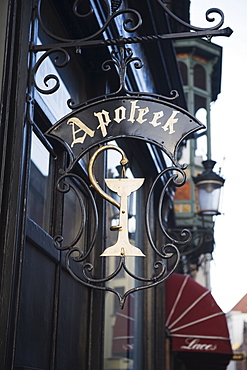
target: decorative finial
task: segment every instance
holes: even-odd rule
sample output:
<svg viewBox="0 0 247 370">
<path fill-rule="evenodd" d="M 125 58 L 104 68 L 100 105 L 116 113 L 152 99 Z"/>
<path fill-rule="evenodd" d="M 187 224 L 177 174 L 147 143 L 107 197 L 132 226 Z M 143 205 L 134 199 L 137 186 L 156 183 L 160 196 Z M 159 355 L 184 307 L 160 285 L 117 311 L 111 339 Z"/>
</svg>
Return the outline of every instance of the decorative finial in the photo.
<svg viewBox="0 0 247 370">
<path fill-rule="evenodd" d="M 111 8 L 113 14 L 121 5 L 122 1 L 123 0 L 111 0 Z"/>
</svg>

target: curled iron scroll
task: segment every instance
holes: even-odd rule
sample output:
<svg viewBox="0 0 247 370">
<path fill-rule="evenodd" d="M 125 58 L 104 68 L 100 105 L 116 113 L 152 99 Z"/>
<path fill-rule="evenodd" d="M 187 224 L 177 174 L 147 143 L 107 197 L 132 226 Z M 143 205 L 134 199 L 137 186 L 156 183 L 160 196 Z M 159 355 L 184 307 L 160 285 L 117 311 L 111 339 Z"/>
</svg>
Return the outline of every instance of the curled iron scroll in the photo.
<svg viewBox="0 0 247 370">
<path fill-rule="evenodd" d="M 224 21 L 224 14 L 221 9 L 216 8 L 212 8 L 207 10 L 206 13 L 206 20 L 209 22 L 214 22 L 215 18 L 214 17 L 210 17 L 211 14 L 217 14 L 220 16 L 220 20 L 216 25 L 211 27 L 205 28 L 194 26 L 178 17 L 164 4 L 162 0 L 157 0 L 158 2 L 167 14 L 176 21 L 191 30 L 196 31 L 217 30 L 223 25 Z"/>
</svg>

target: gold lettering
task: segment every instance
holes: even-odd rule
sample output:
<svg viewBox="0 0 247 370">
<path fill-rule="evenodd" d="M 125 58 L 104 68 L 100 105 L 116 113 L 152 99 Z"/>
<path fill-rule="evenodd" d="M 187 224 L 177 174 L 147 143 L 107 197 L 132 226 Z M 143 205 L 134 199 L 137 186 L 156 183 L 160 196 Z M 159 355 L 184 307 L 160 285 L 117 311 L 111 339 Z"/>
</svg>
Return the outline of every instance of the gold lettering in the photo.
<svg viewBox="0 0 247 370">
<path fill-rule="evenodd" d="M 132 100 L 134 101 L 130 101 L 131 106 L 130 115 L 128 121 L 132 122 L 132 124 L 135 120 L 135 111 L 137 108 L 141 108 L 140 107 L 136 105 L 138 101 L 139 100 Z"/>
<path fill-rule="evenodd" d="M 173 111 L 171 115 L 164 126 L 161 127 L 163 128 L 165 132 L 166 131 L 169 129 L 169 134 L 171 134 L 175 132 L 173 125 L 178 121 L 178 118 L 175 118 L 176 114 L 180 113 L 178 112 L 180 111 Z"/>
<path fill-rule="evenodd" d="M 114 120 L 118 123 L 119 123 L 123 120 L 126 119 L 126 108 L 123 106 L 118 107 L 120 108 L 115 109 L 115 115 Z"/>
<path fill-rule="evenodd" d="M 143 119 L 144 115 L 148 113 L 149 112 L 149 108 L 148 107 L 141 109 L 138 109 L 139 113 L 138 118 L 135 120 L 141 124 L 147 120 L 148 119 Z"/>
<path fill-rule="evenodd" d="M 164 113 L 163 111 L 158 111 L 160 112 L 154 112 L 153 115 L 153 120 L 148 123 L 152 124 L 155 127 L 161 124 L 162 123 L 157 121 L 162 117 L 163 117 Z"/>
<path fill-rule="evenodd" d="M 95 132 L 92 130 L 76 117 L 71 117 L 66 123 L 72 126 L 72 134 L 73 140 L 71 144 L 71 148 L 72 147 L 77 143 L 83 143 L 86 137 L 86 135 L 90 135 L 88 136 L 93 137 Z M 81 137 L 77 137 L 76 139 L 76 134 L 82 131 L 83 131 L 84 133 L 85 134 Z M 79 127 L 79 130 L 78 128 L 76 129 L 75 127 Z"/>
<path fill-rule="evenodd" d="M 99 127 L 98 125 L 97 129 L 100 128 L 102 133 L 102 135 L 104 138 L 107 134 L 106 126 L 108 126 L 108 125 L 111 121 L 109 116 L 109 112 L 103 109 L 101 112 L 94 113 L 94 117 L 95 115 L 97 117 L 99 122 Z"/>
</svg>

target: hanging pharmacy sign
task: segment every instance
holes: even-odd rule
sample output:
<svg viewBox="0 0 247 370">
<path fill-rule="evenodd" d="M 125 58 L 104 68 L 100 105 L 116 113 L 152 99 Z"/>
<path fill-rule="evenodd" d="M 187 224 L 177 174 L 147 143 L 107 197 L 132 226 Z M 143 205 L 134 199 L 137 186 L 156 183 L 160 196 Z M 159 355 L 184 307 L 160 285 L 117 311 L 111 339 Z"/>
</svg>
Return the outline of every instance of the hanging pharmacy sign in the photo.
<svg viewBox="0 0 247 370">
<path fill-rule="evenodd" d="M 85 213 L 83 199 L 75 183 L 66 179 L 73 177 L 80 181 L 91 203 L 94 216 L 94 229 L 92 241 L 86 252 L 77 247 L 77 242 L 82 236 L 84 228 L 84 220 L 82 216 L 80 231 L 74 240 L 67 245 L 63 245 L 63 238 L 59 235 L 55 236 L 53 240 L 54 246 L 59 250 L 67 251 L 66 258 L 66 266 L 71 275 L 78 281 L 91 288 L 114 292 L 119 298 L 120 307 L 123 308 L 127 296 L 137 290 L 150 288 L 165 281 L 174 271 L 179 261 L 179 252 L 177 246 L 173 243 L 180 244 L 185 242 L 176 241 L 166 233 L 165 234 L 169 242 L 159 251 L 151 237 L 150 226 L 146 227 L 149 241 L 156 254 L 160 256 L 162 260 L 156 262 L 156 267 L 161 267 L 154 274 L 152 278 L 144 277 L 140 278 L 129 272 L 124 257 L 146 257 L 140 247 L 132 245 L 129 239 L 128 214 L 128 198 L 130 194 L 140 188 L 145 180 L 144 178 L 126 178 L 125 173 L 128 160 L 122 148 L 110 144 L 102 145 L 108 142 L 122 138 L 136 138 L 160 147 L 170 158 L 172 163 L 176 163 L 175 157 L 178 146 L 186 137 L 204 126 L 194 117 L 184 110 L 169 102 L 161 97 L 134 94 L 130 96 L 106 96 L 93 102 L 88 102 L 76 109 L 71 113 L 63 118 L 47 131 L 46 135 L 60 141 L 65 147 L 69 154 L 69 162 L 66 169 L 62 170 L 56 186 L 60 192 L 66 192 L 72 189 L 77 194 L 81 207 L 81 213 Z M 92 186 L 105 200 L 111 203 L 119 209 L 119 225 L 113 225 L 111 229 L 118 233 L 116 243 L 107 247 L 100 256 L 105 257 L 119 256 L 119 263 L 114 273 L 102 278 L 96 278 L 92 276 L 93 264 L 85 263 L 94 245 L 98 227 L 98 212 L 91 188 Z M 122 155 L 121 164 L 121 177 L 104 179 L 107 187 L 119 196 L 119 202 L 105 191 L 97 181 L 94 172 L 94 164 L 96 159 L 101 152 L 110 149 L 115 149 Z M 127 290 L 123 295 L 111 287 L 99 285 L 114 278 L 122 268 L 133 278 L 142 281 L 143 285 Z M 73 173 L 72 169 L 79 159 L 91 149 L 95 149 L 88 162 L 88 178 L 90 182 L 90 188 L 84 180 Z M 165 184 L 160 196 L 159 204 L 162 204 L 164 196 L 172 178 L 175 186 L 182 186 L 186 179 L 183 166 L 178 165 L 172 166 L 173 170 L 178 172 L 182 175 L 182 179 L 179 183 L 175 183 L 176 174 L 171 176 Z M 166 168 L 159 173 L 151 188 L 147 198 L 145 215 L 146 225 L 149 225 L 150 203 L 156 182 L 163 176 L 167 169 Z M 81 263 L 82 275 L 78 275 L 72 268 L 71 260 Z M 172 269 L 167 273 L 165 260 L 172 257 L 175 262 Z M 165 248 L 169 246 L 174 251 L 168 254 Z M 190 235 L 188 232 L 186 241 L 190 239 Z"/>
<path fill-rule="evenodd" d="M 204 127 L 197 119 L 181 108 L 162 100 L 137 96 L 130 97 L 119 97 L 109 98 L 85 105 L 81 108 L 74 111 L 60 120 L 52 127 L 48 130 L 47 135 L 54 137 L 67 144 L 75 161 L 86 151 L 97 144 L 122 137 L 134 137 L 152 142 L 160 146 L 173 156 L 175 155 L 178 145 L 185 137 L 203 127 Z"/>
</svg>

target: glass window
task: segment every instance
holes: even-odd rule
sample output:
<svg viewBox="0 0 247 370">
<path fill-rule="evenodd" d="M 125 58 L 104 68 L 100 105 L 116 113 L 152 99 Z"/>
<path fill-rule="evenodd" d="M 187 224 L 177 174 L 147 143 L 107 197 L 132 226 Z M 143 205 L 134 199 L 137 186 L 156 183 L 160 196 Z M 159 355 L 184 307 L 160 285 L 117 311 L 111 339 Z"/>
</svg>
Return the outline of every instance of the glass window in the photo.
<svg viewBox="0 0 247 370">
<path fill-rule="evenodd" d="M 115 294 L 111 293 L 107 293 L 105 299 L 105 327 L 104 331 L 105 335 L 104 354 L 104 370 L 117 369 L 132 369 L 141 370 L 141 360 L 139 348 L 137 344 L 141 342 L 141 334 L 139 322 L 141 316 L 141 304 L 140 295 L 137 297 L 133 294 L 127 297 L 123 310 L 120 308 L 119 301 Z M 128 198 L 128 235 L 130 243 L 139 247 L 138 238 L 139 240 L 138 226 L 136 221 L 137 209 L 137 200 L 141 196 L 134 191 Z M 107 247 L 114 244 L 116 242 L 119 231 L 110 231 L 110 226 L 119 224 L 119 209 L 108 202 L 107 213 L 108 224 L 107 231 Z M 122 269 L 116 277 L 109 282 L 109 286 L 115 289 L 122 294 L 135 286 L 135 281 Z M 112 150 L 107 150 L 107 177 L 120 178 L 121 168 L 120 164 L 121 156 L 119 152 Z M 119 263 L 120 257 L 106 257 L 106 276 L 114 271 Z M 126 263 L 129 270 L 133 273 L 138 275 L 139 259 L 135 257 L 126 257 Z M 127 168 L 126 175 L 127 178 L 134 178 L 131 170 Z M 111 192 L 110 195 L 116 197 L 117 195 Z M 116 201 L 120 201 L 118 196 Z M 140 188 L 137 192 L 141 192 Z"/>
<path fill-rule="evenodd" d="M 63 224 L 63 233 L 62 231 L 63 239 L 63 246 L 67 245 L 73 242 L 78 236 L 78 240 L 76 244 L 79 247 L 85 252 L 84 248 L 85 242 L 85 228 L 89 226 L 86 223 L 86 216 L 88 213 L 87 209 L 88 205 L 87 197 L 83 194 L 82 190 L 79 185 L 72 180 L 67 179 L 65 186 L 69 185 L 68 192 L 64 193 L 64 201 Z"/>
<path fill-rule="evenodd" d="M 51 94 L 46 95 L 35 90 L 35 99 L 38 100 L 43 109 L 49 110 L 49 118 L 51 123 L 53 124 L 67 114 L 71 112 L 66 102 L 70 99 L 70 95 L 63 80 L 58 72 L 55 67 L 51 59 L 48 57 L 44 59 L 44 60 L 39 67 L 35 76 L 35 80 L 38 87 L 43 90 L 46 91 L 54 87 L 56 79 L 52 78 L 46 82 L 44 80 L 46 76 L 53 75 L 59 80 L 59 87 L 57 91 Z M 45 53 L 43 52 L 37 52 L 37 61 Z M 40 38 L 36 44 L 41 44 Z"/>
<path fill-rule="evenodd" d="M 196 150 L 195 155 L 201 157 L 204 161 L 207 157 L 207 134 L 206 136 L 207 131 L 205 129 L 204 134 L 205 135 L 201 135 L 197 138 L 196 143 Z M 200 121 L 201 122 L 207 127 L 207 113 L 206 109 L 202 108 L 197 111 L 196 116 Z"/>
<path fill-rule="evenodd" d="M 195 109 L 195 113 L 196 115 L 197 111 L 203 108 L 207 109 L 206 108 L 207 104 L 207 99 L 203 96 L 196 94 L 194 94 L 194 101 Z"/>
<path fill-rule="evenodd" d="M 204 90 L 206 90 L 206 72 L 204 67 L 198 64 L 196 64 L 194 68 L 194 86 L 200 88 Z"/>
<path fill-rule="evenodd" d="M 50 161 L 50 155 L 47 149 L 43 145 L 34 133 L 32 134 L 31 157 L 30 172 L 29 189 L 27 207 L 27 215 L 47 232 L 49 232 L 49 218 L 50 210 L 51 194 L 50 190 L 51 184 Z"/>
<path fill-rule="evenodd" d="M 187 66 L 186 64 L 182 62 L 178 62 L 179 67 L 183 82 L 184 85 L 188 85 L 188 71 Z"/>
</svg>

